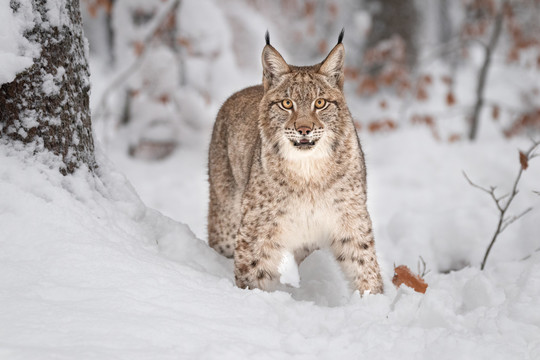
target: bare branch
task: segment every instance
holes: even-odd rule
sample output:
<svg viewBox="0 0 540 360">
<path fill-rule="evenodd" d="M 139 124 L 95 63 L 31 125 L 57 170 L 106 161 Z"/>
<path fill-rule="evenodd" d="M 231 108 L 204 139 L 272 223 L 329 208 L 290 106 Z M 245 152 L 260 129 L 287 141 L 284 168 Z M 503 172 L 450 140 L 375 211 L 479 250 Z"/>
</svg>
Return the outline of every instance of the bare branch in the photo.
<svg viewBox="0 0 540 360">
<path fill-rule="evenodd" d="M 492 186 L 488 189 L 472 182 L 465 172 L 462 173 L 470 185 L 490 195 L 496 206 L 499 211 L 499 217 L 496 229 L 487 248 L 480 268 L 483 270 L 490 252 L 499 235 L 510 225 L 531 211 L 533 208 L 528 208 L 518 215 L 506 218 L 505 215 L 512 202 L 518 193 L 518 185 L 524 170 L 524 167 L 521 162 L 523 160 L 520 158 L 520 167 L 515 179 L 510 193 L 497 197 L 495 194 L 496 187 Z M 534 153 L 535 149 L 540 145 L 540 141 L 533 141 L 533 143 L 529 149 L 525 152 L 520 152 L 520 156 L 526 157 L 526 162 L 530 161 L 531 159 L 540 155 Z M 540 191 L 533 191 L 534 194 L 540 195 Z M 503 203 L 504 199 L 508 199 Z"/>
<path fill-rule="evenodd" d="M 493 190 L 493 188 L 492 186 L 492 190 L 489 190 L 480 186 L 473 182 L 472 181 L 465 172 L 466 171 L 462 171 L 462 172 L 464 176 L 471 186 L 472 186 L 489 194 L 492 194 Z"/>
<path fill-rule="evenodd" d="M 530 207 L 518 215 L 517 216 L 513 216 L 504 220 L 499 233 L 501 233 L 511 224 L 522 217 L 533 209 L 534 208 Z"/>
<path fill-rule="evenodd" d="M 495 193 L 496 187 L 492 186 L 491 185 L 489 190 L 478 185 L 470 180 L 470 179 L 464 171 L 463 170 L 463 174 L 471 186 L 472 186 L 489 194 L 494 201 L 499 211 L 502 211 L 502 208 L 500 204 L 500 201 L 505 198 L 509 196 L 510 194 L 503 195 L 502 197 L 498 198 L 496 197 Z"/>
<path fill-rule="evenodd" d="M 509 195 L 510 197 L 510 194 L 507 194 L 503 195 L 501 197 L 497 198 L 498 203 L 499 202 L 508 197 Z"/>
</svg>

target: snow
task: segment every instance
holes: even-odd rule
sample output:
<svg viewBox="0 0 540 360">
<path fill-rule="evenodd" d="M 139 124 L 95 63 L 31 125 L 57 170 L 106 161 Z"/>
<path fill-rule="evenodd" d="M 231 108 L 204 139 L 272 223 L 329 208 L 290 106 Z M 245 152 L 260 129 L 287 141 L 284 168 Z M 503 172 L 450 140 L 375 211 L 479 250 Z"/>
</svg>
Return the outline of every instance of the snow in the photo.
<svg viewBox="0 0 540 360">
<path fill-rule="evenodd" d="M 28 21 L 28 9 L 22 4 L 18 13 L 14 14 L 8 1 L 3 1 L 0 5 L 0 65 L 0 85 L 14 80 L 16 74 L 33 65 L 33 57 L 38 55 L 40 50 L 39 46 L 35 44 L 31 44 L 23 35 L 24 31 L 32 27 L 32 19 Z"/>
<path fill-rule="evenodd" d="M 119 163 L 113 166 L 98 149 L 99 173 L 95 178 L 82 169 L 65 178 L 57 172 L 53 157 L 32 158 L 32 154 L 14 150 L 7 144 L 0 145 L 0 248 L 0 334 L 3 358 L 31 359 L 108 358 L 144 359 L 157 358 L 343 358 L 358 357 L 414 359 L 420 358 L 533 359 L 540 355 L 540 303 L 540 253 L 535 252 L 538 209 L 510 228 L 496 245 L 485 272 L 477 267 L 496 216 L 485 199 L 461 179 L 459 166 L 483 182 L 516 169 L 518 156 L 506 152 L 515 145 L 496 138 L 481 141 L 478 145 L 451 145 L 434 143 L 429 133 L 418 129 L 398 134 L 364 138 L 369 168 L 370 202 L 386 289 L 384 295 L 363 295 L 350 293 L 336 263 L 324 252 L 316 252 L 300 266 L 300 286 L 270 293 L 234 287 L 232 261 L 219 256 L 185 226 L 145 206 L 117 167 L 124 167 L 146 202 L 190 224 L 200 238 L 204 238 L 206 187 L 204 171 L 205 144 L 178 151 L 171 159 L 157 163 L 138 162 L 112 150 Z M 393 263 L 408 263 L 413 269 L 418 255 L 423 255 L 431 271 L 426 277 L 429 286 L 425 296 L 403 287 L 396 290 L 390 282 Z M 445 259 L 472 261 L 473 266 L 443 275 L 435 270 L 448 266 Z M 523 192 L 539 178 L 533 162 L 524 177 Z M 455 223 L 460 209 L 473 217 L 469 226 Z M 295 285 L 294 271 L 284 266 L 283 282 Z"/>
<path fill-rule="evenodd" d="M 290 285 L 294 287 L 298 288 L 300 280 L 298 272 L 298 267 L 294 258 L 293 254 L 289 252 L 284 252 L 282 259 L 278 268 L 279 273 L 281 274 L 280 279 L 280 284 Z"/>
<path fill-rule="evenodd" d="M 69 16 L 65 12 L 65 8 L 61 2 L 54 0 L 49 0 L 44 4 L 47 10 L 46 14 L 48 23 L 54 27 L 70 26 L 70 20 Z"/>
<path fill-rule="evenodd" d="M 48 73 L 43 75 L 43 79 L 42 88 L 43 93 L 48 96 L 55 94 L 59 94 L 60 88 L 60 84 L 63 80 L 65 72 L 65 68 L 61 66 L 56 69 L 57 73 L 55 75 Z"/>
<path fill-rule="evenodd" d="M 0 359 L 17 359 L 284 359 L 291 358 L 306 359 L 540 359 L 540 241 L 538 235 L 540 198 L 531 192 L 539 190 L 540 160 L 532 160 L 519 185 L 520 191 L 509 211 L 514 215 L 531 206 L 533 210 L 508 228 L 495 244 L 484 272 L 478 268 L 496 225 L 497 212 L 489 196 L 469 186 L 461 172 L 482 186 L 496 186 L 499 196 L 509 191 L 519 168 L 518 149 L 524 150 L 530 143 L 526 137 L 507 140 L 500 135 L 500 124 L 492 122 L 484 111 L 479 139 L 475 143 L 438 141 L 425 126 L 402 126 L 394 132 L 375 134 L 360 132 L 368 169 L 368 205 L 374 225 L 377 251 L 385 284 L 385 294 L 376 295 L 351 292 L 338 266 L 328 251 L 316 251 L 297 268 L 292 254 L 284 254 L 281 270 L 283 287 L 273 293 L 235 287 L 232 261 L 211 250 L 206 244 L 207 178 L 207 151 L 213 118 L 223 97 L 260 78 L 258 63 L 265 28 L 260 17 L 240 17 L 231 9 L 208 0 L 203 4 L 215 26 L 203 28 L 195 1 L 183 1 L 182 25 L 199 53 L 220 53 L 213 58 L 188 56 L 186 87 L 174 89 L 169 74 L 181 77 L 175 65 L 152 64 L 135 82 L 154 79 L 173 94 L 177 102 L 146 107 L 142 102 L 134 106 L 139 116 L 154 115 L 160 120 L 177 116 L 183 121 L 153 128 L 143 127 L 143 133 L 161 140 L 177 137 L 179 148 L 168 158 L 154 163 L 128 157 L 129 130 L 96 131 L 98 171 L 91 176 L 84 167 L 71 176 L 61 176 L 55 156 L 16 144 L 0 143 Z M 406 264 L 415 272 L 420 255 L 430 271 L 424 278 L 429 286 L 425 294 L 392 285 L 393 265 Z M 522 79 L 524 74 L 494 67 L 487 99 L 503 99 L 518 107 L 523 99 L 504 88 L 505 81 L 513 76 Z M 22 26 L 4 27 L 31 15 L 10 16 L 4 2 L 0 4 L 0 33 L 14 36 L 0 39 L 0 48 L 18 56 L 13 47 Z M 114 76 L 101 59 L 92 59 L 93 103 Z M 465 68 L 457 75 L 456 92 L 460 106 L 471 103 L 473 69 Z M 353 114 L 363 120 L 382 115 L 377 103 L 361 101 L 351 96 L 348 100 Z M 427 110 L 452 113 L 440 100 L 413 105 L 404 112 Z M 15 75 L 0 51 L 0 74 L 7 79 Z M 463 126 L 459 113 L 441 126 L 441 131 Z M 162 49 L 148 59 L 173 61 L 173 55 Z M 250 34 L 229 30 L 226 19 L 235 19 L 240 29 L 249 29 Z M 30 112 L 23 119 L 26 130 L 38 125 Z M 389 113 L 400 114 L 402 110 L 394 99 L 389 99 Z M 233 51 L 231 47 L 239 32 L 247 43 Z M 93 123 L 97 130 L 116 126 L 106 119 Z M 539 76 L 537 72 L 523 79 L 524 89 Z M 51 75 L 49 87 L 53 92 L 55 77 L 65 76 L 61 70 Z M 212 92 L 209 104 L 199 94 L 210 87 Z M 249 52 L 255 55 L 240 66 L 238 61 Z M 444 92 L 445 88 L 435 80 L 433 92 Z M 359 29 L 369 19 L 356 16 Z M 259 28 L 260 43 L 252 39 Z M 436 78 L 444 72 L 443 67 L 435 70 Z M 125 27 L 122 31 L 145 32 Z M 132 2 L 145 7 L 147 1 Z M 127 8 L 130 1 L 117 2 Z"/>
</svg>

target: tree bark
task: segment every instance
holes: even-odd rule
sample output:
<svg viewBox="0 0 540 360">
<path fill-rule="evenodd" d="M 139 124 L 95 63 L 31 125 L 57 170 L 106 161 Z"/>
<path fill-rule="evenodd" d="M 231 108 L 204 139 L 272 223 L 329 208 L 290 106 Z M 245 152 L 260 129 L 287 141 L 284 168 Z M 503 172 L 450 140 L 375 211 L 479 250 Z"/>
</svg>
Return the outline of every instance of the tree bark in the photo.
<svg viewBox="0 0 540 360">
<path fill-rule="evenodd" d="M 58 170 L 63 174 L 70 174 L 82 164 L 86 164 L 90 170 L 94 170 L 96 166 L 89 105 L 89 95 L 90 87 L 87 57 L 87 48 L 83 34 L 79 4 L 79 0 L 11 0 L 10 5 L 16 15 L 22 5 L 31 4 L 35 16 L 33 29 L 24 34 L 26 38 L 41 45 L 41 54 L 30 68 L 18 74 L 12 82 L 4 84 L 0 87 L 0 138 L 12 142 L 17 142 L 36 151 L 49 151 L 62 158 L 64 166 Z M 54 13 L 55 6 L 60 12 Z"/>
</svg>

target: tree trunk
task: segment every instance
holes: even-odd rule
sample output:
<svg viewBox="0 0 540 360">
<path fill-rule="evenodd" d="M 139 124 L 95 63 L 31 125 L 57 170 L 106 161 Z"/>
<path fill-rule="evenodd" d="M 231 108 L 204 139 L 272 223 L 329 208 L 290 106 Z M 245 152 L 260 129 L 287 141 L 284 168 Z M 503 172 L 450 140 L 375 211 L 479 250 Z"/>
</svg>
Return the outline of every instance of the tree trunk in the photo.
<svg viewBox="0 0 540 360">
<path fill-rule="evenodd" d="M 17 75 L 13 82 L 3 84 L 0 88 L 0 137 L 11 142 L 17 142 L 38 151 L 49 151 L 62 158 L 64 166 L 59 170 L 65 175 L 71 173 L 83 163 L 91 170 L 95 169 L 94 147 L 89 106 L 89 95 L 90 87 L 87 57 L 87 45 L 84 38 L 78 0 L 11 0 L 10 5 L 15 15 L 24 5 L 32 7 L 34 16 L 34 28 L 24 34 L 28 40 L 41 45 L 41 54 L 39 58 L 35 58 L 32 66 Z"/>
<path fill-rule="evenodd" d="M 471 141 L 476 139 L 480 118 L 480 114 L 483 106 L 485 86 L 487 79 L 487 74 L 491 63 L 492 57 L 494 51 L 501 33 L 504 15 L 502 6 L 495 18 L 494 28 L 488 44 L 484 46 L 485 52 L 484 61 L 480 71 L 476 91 L 476 99 L 471 118 L 471 123 L 469 133 L 469 138 Z"/>
<path fill-rule="evenodd" d="M 416 29 L 417 29 L 418 15 L 414 0 L 368 0 L 367 4 L 372 14 L 372 26 L 367 41 L 367 49 L 373 48 L 380 42 L 391 38 L 397 35 L 403 40 L 406 46 L 406 63 L 411 70 L 415 66 L 417 58 Z"/>
<path fill-rule="evenodd" d="M 105 16 L 107 40 L 107 48 L 110 62 L 111 66 L 115 66 L 116 64 L 115 49 L 115 45 L 114 41 L 115 37 L 115 32 L 113 24 L 113 16 L 112 16 L 114 5 L 116 0 L 110 0 L 110 6 L 111 10 L 106 12 Z"/>
</svg>

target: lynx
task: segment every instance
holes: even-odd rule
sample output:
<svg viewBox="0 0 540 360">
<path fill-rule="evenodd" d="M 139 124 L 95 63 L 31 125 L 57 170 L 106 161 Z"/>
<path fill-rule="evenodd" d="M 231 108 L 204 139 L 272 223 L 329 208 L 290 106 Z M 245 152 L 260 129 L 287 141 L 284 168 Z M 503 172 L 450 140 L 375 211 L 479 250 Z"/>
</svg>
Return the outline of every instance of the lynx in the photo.
<svg viewBox="0 0 540 360">
<path fill-rule="evenodd" d="M 363 292 L 382 293 L 383 286 L 376 254 L 371 220 L 366 205 L 366 171 L 363 153 L 343 94 L 344 74 L 343 30 L 337 44 L 320 64 L 309 66 L 288 65 L 278 51 L 271 45 L 268 33 L 262 55 L 263 83 L 237 92 L 226 101 L 218 113 L 214 127 L 209 152 L 210 201 L 208 219 L 208 244 L 226 257 L 234 257 L 235 277 L 236 285 L 241 288 L 256 288 L 271 291 L 279 286 L 284 259 L 293 258 L 298 265 L 315 250 L 324 247 L 330 248 L 352 288 Z"/>
</svg>

